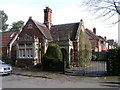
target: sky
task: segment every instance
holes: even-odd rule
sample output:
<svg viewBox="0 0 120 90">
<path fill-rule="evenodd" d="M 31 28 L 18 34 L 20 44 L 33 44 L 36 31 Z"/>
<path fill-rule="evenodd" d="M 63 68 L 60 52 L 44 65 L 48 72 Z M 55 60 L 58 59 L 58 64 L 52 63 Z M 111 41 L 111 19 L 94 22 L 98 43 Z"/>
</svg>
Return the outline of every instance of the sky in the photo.
<svg viewBox="0 0 120 90">
<path fill-rule="evenodd" d="M 111 25 L 112 21 L 119 19 L 117 18 L 119 17 L 115 16 L 114 17 L 110 19 L 105 22 L 102 21 L 104 20 L 98 19 L 96 21 L 96 14 L 93 14 L 87 11 L 85 7 L 81 6 L 81 1 L 83 0 L 0 0 L 0 10 L 4 10 L 4 12 L 8 15 L 8 19 L 7 24 L 11 25 L 14 22 L 16 22 L 20 20 L 24 21 L 26 23 L 30 16 L 32 16 L 33 19 L 42 23 L 43 23 L 44 19 L 44 15 L 43 8 L 44 10 L 46 6 L 49 6 L 52 10 L 52 23 L 53 25 L 60 24 L 71 23 L 80 22 L 81 19 L 83 19 L 85 28 L 87 28 L 91 30 L 93 30 L 94 26 L 96 29 L 97 35 L 99 35 L 103 37 L 106 36 L 108 40 L 109 39 L 114 39 L 116 42 L 118 39 L 118 25 Z"/>
</svg>

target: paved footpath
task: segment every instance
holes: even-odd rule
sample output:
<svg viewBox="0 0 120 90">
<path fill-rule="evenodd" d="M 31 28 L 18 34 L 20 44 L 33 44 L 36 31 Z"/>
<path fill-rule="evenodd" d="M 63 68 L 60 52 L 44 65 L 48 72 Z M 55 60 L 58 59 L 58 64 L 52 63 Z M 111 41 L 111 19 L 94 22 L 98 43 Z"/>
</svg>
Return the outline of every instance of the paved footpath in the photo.
<svg viewBox="0 0 120 90">
<path fill-rule="evenodd" d="M 120 77 L 115 76 L 107 77 L 94 77 L 78 76 L 66 75 L 58 73 L 46 72 L 39 71 L 39 72 L 35 70 L 23 70 L 19 68 L 14 68 L 13 73 L 12 75 L 3 77 L 3 85 L 1 86 L 8 88 L 22 88 L 20 87 L 25 88 L 116 88 L 120 87 L 120 82 L 118 81 L 120 78 Z"/>
</svg>

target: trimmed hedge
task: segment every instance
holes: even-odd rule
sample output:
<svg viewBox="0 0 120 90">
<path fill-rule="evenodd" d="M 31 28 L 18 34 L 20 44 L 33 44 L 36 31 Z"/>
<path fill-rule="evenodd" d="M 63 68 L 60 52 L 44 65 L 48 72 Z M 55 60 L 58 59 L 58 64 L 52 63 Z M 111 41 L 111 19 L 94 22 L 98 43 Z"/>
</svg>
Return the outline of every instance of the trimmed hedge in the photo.
<svg viewBox="0 0 120 90">
<path fill-rule="evenodd" d="M 43 70 L 46 71 L 63 71 L 63 62 L 61 61 L 57 61 L 49 59 L 50 60 L 46 59 L 44 59 L 42 60 Z"/>
<path fill-rule="evenodd" d="M 46 54 L 44 56 L 45 59 L 52 60 L 56 60 L 54 61 L 58 60 L 56 61 L 62 61 L 63 57 L 62 58 L 62 53 L 60 47 L 56 44 L 50 44 L 48 47 Z"/>
<path fill-rule="evenodd" d="M 62 61 L 63 57 L 62 59 L 62 53 L 60 47 L 56 44 L 50 44 L 48 48 L 46 53 L 42 59 L 42 62 L 43 70 L 48 71 L 62 71 L 63 69 L 63 59 Z"/>
<path fill-rule="evenodd" d="M 107 56 L 107 69 L 108 75 L 120 75 L 120 48 L 115 48 L 117 49 L 112 49 L 108 51 Z"/>
</svg>

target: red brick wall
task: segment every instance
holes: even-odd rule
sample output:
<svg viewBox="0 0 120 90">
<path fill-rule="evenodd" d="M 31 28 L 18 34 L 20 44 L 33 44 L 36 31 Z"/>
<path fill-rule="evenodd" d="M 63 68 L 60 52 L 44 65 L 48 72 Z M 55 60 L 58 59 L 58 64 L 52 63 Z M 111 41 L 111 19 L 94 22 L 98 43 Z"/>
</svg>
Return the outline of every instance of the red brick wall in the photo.
<svg viewBox="0 0 120 90">
<path fill-rule="evenodd" d="M 34 65 L 34 60 L 21 59 L 17 60 L 16 61 L 16 66 L 19 66 L 24 63 L 25 64 L 27 64 L 25 65 L 29 67 Z"/>
<path fill-rule="evenodd" d="M 44 46 L 43 42 L 44 44 L 43 38 L 44 36 L 43 35 L 37 27 L 30 18 L 27 23 L 20 34 L 19 33 L 19 37 L 22 37 L 26 34 L 30 36 L 34 39 L 34 37 L 38 37 L 39 40 L 41 44 L 42 52 L 42 57 L 44 54 Z M 32 29 L 28 29 L 28 24 L 32 24 Z"/>
</svg>

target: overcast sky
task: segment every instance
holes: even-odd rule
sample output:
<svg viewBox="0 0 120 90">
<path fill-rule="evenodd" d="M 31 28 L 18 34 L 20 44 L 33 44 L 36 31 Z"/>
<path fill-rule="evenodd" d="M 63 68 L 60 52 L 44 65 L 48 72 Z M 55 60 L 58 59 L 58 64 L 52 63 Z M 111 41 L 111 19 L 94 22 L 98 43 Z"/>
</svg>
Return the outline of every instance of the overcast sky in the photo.
<svg viewBox="0 0 120 90">
<path fill-rule="evenodd" d="M 0 0 L 0 10 L 4 10 L 4 12 L 8 15 L 8 19 L 7 23 L 10 25 L 14 22 L 21 20 L 25 22 L 25 24 L 31 15 L 33 19 L 42 23 L 43 23 L 44 19 L 44 14 L 43 9 L 47 6 L 48 6 L 53 10 L 52 15 L 52 21 L 53 25 L 58 24 L 71 23 L 78 22 L 82 19 L 83 19 L 85 27 L 91 30 L 92 30 L 95 26 L 97 30 L 97 35 L 106 36 L 107 36 L 108 39 L 114 39 L 116 41 L 118 38 L 118 26 L 117 24 L 111 27 L 110 22 L 111 24 L 113 20 L 117 20 L 118 18 L 119 17 L 115 16 L 106 22 L 102 22 L 102 20 L 100 19 L 98 20 L 94 19 L 96 16 L 96 14 L 92 14 L 85 9 L 85 8 L 80 6 L 82 0 Z"/>
</svg>

